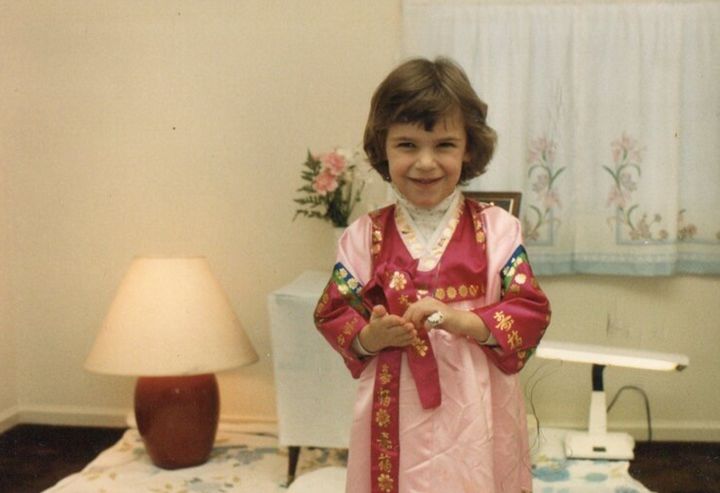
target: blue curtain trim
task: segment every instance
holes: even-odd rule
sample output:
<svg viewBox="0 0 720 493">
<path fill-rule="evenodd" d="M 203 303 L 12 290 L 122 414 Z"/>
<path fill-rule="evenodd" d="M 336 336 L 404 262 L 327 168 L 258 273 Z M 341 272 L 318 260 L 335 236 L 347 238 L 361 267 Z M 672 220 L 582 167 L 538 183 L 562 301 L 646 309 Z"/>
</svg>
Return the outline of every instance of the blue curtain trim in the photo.
<svg viewBox="0 0 720 493">
<path fill-rule="evenodd" d="M 589 259 L 582 256 L 564 255 L 549 255 L 533 254 L 533 272 L 539 276 L 585 274 L 635 276 L 666 276 L 687 274 L 692 275 L 720 275 L 720 258 L 707 259 L 703 258 L 685 258 L 681 256 L 676 260 L 655 261 L 650 263 L 620 259 L 612 259 L 598 260 L 594 258 Z"/>
</svg>

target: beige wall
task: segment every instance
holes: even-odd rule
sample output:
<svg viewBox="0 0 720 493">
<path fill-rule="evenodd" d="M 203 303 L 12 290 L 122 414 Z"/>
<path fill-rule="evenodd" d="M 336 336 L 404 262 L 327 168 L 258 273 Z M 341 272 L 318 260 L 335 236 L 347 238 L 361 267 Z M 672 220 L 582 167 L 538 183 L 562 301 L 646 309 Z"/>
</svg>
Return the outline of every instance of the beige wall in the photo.
<svg viewBox="0 0 720 493">
<path fill-rule="evenodd" d="M 0 273 L 8 290 L 7 306 L 0 313 L 0 377 L 0 414 L 19 405 L 23 418 L 38 421 L 110 422 L 131 407 L 131 380 L 87 374 L 81 367 L 116 287 L 134 254 L 204 253 L 229 294 L 261 357 L 260 363 L 222 376 L 223 414 L 237 418 L 274 418 L 275 408 L 266 301 L 268 293 L 309 268 L 328 268 L 332 238 L 329 226 L 308 219 L 292 222 L 294 190 L 299 186 L 299 166 L 308 147 L 318 150 L 359 143 L 371 90 L 398 59 L 400 1 L 371 0 L 159 2 L 129 1 L 0 2 L 3 17 L 0 35 L 2 110 L 0 114 L 4 237 Z M 654 375 L 614 369 L 607 371 L 609 390 L 621 383 L 640 383 L 651 392 L 654 419 L 667 425 L 668 434 L 709 425 L 719 440 L 718 392 L 710 392 L 718 366 L 711 348 L 720 347 L 716 321 L 720 316 L 718 278 L 623 279 L 594 277 L 546 278 L 556 315 L 549 337 L 592 342 L 607 342 L 689 353 L 692 367 L 680 375 Z M 589 368 L 566 366 L 545 377 L 536 387 L 535 404 L 545 422 L 583 423 L 589 391 Z M 642 418 L 640 400 L 630 395 L 622 399 L 610 419 L 633 429 Z M 604 331 L 608 309 L 628 330 Z"/>
<path fill-rule="evenodd" d="M 8 302 L 9 291 L 8 286 L 7 251 L 7 240 L 9 231 L 6 214 L 7 206 L 4 193 L 6 181 L 5 174 L 5 162 L 0 157 L 0 432 L 14 423 L 14 416 L 17 412 L 17 398 L 16 347 L 14 326 L 11 322 L 10 304 Z M 5 93 L 5 88 L 0 84 L 0 94 Z M 0 135 L 3 135 L 4 128 L 0 128 Z"/>
</svg>

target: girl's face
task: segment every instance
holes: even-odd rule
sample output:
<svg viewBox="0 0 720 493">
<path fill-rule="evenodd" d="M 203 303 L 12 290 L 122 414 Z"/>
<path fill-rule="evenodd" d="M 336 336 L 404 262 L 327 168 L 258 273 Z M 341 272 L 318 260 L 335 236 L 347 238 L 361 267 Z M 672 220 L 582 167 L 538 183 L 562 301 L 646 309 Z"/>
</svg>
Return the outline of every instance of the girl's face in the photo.
<svg viewBox="0 0 720 493">
<path fill-rule="evenodd" d="M 459 182 L 463 162 L 469 160 L 469 153 L 466 148 L 467 141 L 462 114 L 458 109 L 437 121 L 431 131 L 426 131 L 422 124 L 408 123 L 397 123 L 389 126 L 386 143 L 386 153 L 389 165 L 389 173 L 392 182 L 401 194 L 414 205 L 423 208 L 432 208 L 452 193 Z"/>
</svg>

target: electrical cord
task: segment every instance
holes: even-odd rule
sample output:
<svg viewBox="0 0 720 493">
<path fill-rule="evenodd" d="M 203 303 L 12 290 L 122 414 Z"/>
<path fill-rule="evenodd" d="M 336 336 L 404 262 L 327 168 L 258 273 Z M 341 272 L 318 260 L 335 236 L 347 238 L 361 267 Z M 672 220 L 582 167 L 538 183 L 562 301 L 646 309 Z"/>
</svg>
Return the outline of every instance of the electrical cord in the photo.
<svg viewBox="0 0 720 493">
<path fill-rule="evenodd" d="M 652 442 L 652 425 L 650 407 L 649 400 L 646 393 L 642 388 L 632 385 L 627 385 L 618 389 L 608 406 L 606 411 L 608 414 L 618 399 L 621 393 L 626 390 L 634 390 L 639 393 L 640 393 L 644 400 L 646 412 L 646 417 L 648 432 L 648 442 Z"/>
<path fill-rule="evenodd" d="M 533 418 L 536 424 L 535 435 L 535 443 L 531 444 L 532 449 L 539 441 L 540 437 L 541 425 L 534 401 L 534 393 L 537 386 L 540 382 L 558 371 L 563 366 L 563 362 L 560 361 L 555 364 L 545 363 L 536 368 L 526 381 L 525 388 L 525 394 L 528 398 Z M 536 375 L 543 370 L 547 370 L 545 373 L 535 378 Z"/>
</svg>

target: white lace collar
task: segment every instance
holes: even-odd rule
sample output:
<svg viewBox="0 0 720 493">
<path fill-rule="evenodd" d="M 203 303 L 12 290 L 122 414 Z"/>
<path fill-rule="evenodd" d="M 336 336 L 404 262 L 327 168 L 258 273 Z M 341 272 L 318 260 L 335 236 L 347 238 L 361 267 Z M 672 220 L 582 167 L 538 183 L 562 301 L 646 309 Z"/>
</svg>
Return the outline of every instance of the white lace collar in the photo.
<svg viewBox="0 0 720 493">
<path fill-rule="evenodd" d="M 397 200 L 395 216 L 397 226 L 404 243 L 413 257 L 419 260 L 419 270 L 426 271 L 435 268 L 456 228 L 461 210 L 462 195 L 458 189 L 434 207 L 429 209 L 418 207 L 412 204 L 393 187 Z"/>
</svg>

